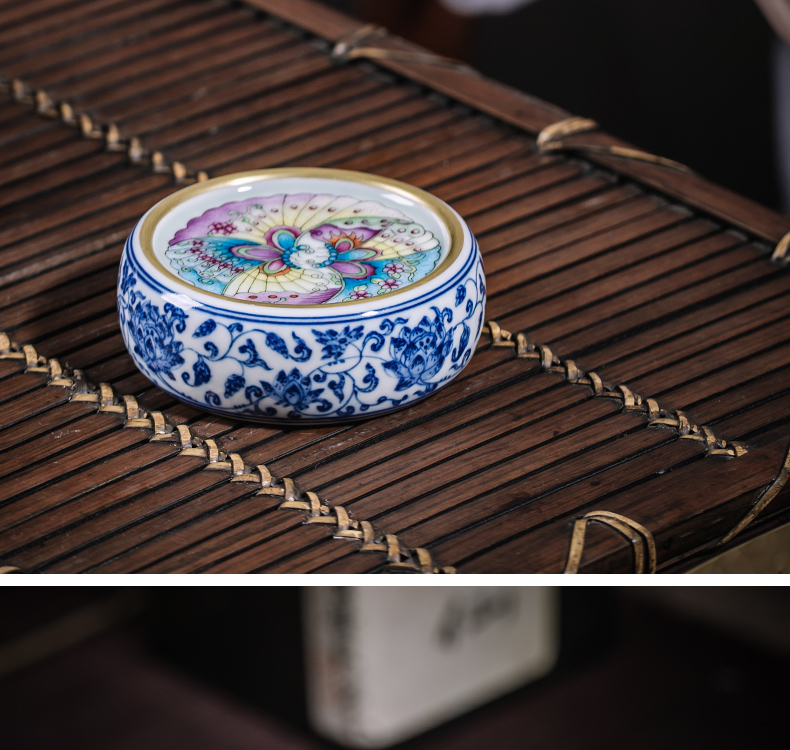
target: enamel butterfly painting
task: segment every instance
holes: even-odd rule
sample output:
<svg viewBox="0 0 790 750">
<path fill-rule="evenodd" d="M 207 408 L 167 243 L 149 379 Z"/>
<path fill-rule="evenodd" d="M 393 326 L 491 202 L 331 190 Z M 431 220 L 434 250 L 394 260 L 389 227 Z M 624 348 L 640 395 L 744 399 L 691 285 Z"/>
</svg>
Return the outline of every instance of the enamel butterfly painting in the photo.
<svg viewBox="0 0 790 750">
<path fill-rule="evenodd" d="M 320 304 L 353 301 L 391 293 L 425 278 L 441 262 L 442 250 L 439 240 L 429 231 L 404 213 L 371 200 L 363 200 L 345 195 L 301 193 L 281 194 L 224 204 L 206 211 L 177 232 L 170 242 L 166 254 L 172 268 L 183 279 L 199 289 L 242 300 L 274 304 Z"/>
</svg>

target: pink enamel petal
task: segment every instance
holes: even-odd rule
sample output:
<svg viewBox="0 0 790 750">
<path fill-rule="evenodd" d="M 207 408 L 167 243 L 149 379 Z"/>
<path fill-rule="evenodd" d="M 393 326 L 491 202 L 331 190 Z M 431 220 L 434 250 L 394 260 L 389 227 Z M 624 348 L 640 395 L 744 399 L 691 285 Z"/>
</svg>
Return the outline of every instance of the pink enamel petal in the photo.
<svg viewBox="0 0 790 750">
<path fill-rule="evenodd" d="M 238 257 L 263 261 L 281 257 L 281 251 L 275 249 L 264 245 L 240 245 L 235 247 L 231 248 L 231 252 Z"/>
<path fill-rule="evenodd" d="M 373 275 L 374 271 L 372 267 L 350 261 L 337 260 L 330 266 L 342 275 L 358 279 L 365 278 Z"/>
<path fill-rule="evenodd" d="M 268 273 L 275 273 L 281 270 L 286 267 L 286 265 L 281 258 L 277 258 L 266 263 L 264 269 Z"/>
<path fill-rule="evenodd" d="M 251 198 L 244 201 L 230 202 L 208 210 L 199 217 L 191 219 L 185 228 L 177 232 L 169 244 L 173 245 L 183 240 L 198 237 L 204 237 L 208 235 L 212 224 L 229 222 L 234 223 L 236 218 L 231 212 L 244 213 L 251 205 L 262 203 L 262 198 Z M 278 197 L 282 200 L 282 195 Z"/>
</svg>

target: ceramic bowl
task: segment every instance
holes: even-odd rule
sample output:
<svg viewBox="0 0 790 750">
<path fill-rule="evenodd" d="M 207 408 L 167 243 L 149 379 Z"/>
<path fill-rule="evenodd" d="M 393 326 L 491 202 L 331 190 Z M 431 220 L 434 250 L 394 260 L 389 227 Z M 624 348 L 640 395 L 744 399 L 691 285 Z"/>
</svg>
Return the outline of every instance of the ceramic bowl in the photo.
<svg viewBox="0 0 790 750">
<path fill-rule="evenodd" d="M 118 306 L 124 342 L 137 366 L 153 383 L 181 400 L 211 412 L 253 421 L 303 423 L 353 419 L 383 413 L 423 398 L 449 382 L 469 362 L 484 320 L 485 288 L 482 264 L 476 241 L 460 216 L 438 198 L 408 185 L 373 175 L 332 169 L 288 168 L 241 173 L 194 184 L 164 199 L 143 216 L 128 239 L 122 257 L 118 289 Z"/>
</svg>

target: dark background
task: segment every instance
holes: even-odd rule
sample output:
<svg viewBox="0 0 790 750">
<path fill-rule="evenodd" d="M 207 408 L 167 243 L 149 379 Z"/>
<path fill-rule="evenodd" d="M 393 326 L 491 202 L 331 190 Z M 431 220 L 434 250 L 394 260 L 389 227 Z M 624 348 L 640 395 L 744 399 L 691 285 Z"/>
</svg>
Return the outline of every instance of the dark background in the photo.
<svg viewBox="0 0 790 750">
<path fill-rule="evenodd" d="M 434 51 L 467 61 L 489 76 L 579 114 L 597 120 L 605 130 L 641 148 L 684 163 L 710 179 L 773 208 L 782 210 L 774 159 L 771 58 L 775 35 L 753 0 L 540 0 L 509 15 L 461 18 L 450 13 L 435 0 L 321 0 L 326 4 L 385 27 Z"/>
<path fill-rule="evenodd" d="M 336 747 L 313 735 L 300 721 L 298 688 L 301 682 L 299 592 L 288 587 L 200 587 L 178 588 L 0 587 L 0 743 L 9 750 L 331 750 Z M 564 588 L 564 637 L 577 646 L 551 675 L 403 744 L 393 750 L 521 750 L 528 748 L 555 750 L 678 750 L 763 748 L 781 744 L 786 733 L 790 652 L 790 590 L 782 587 L 648 587 Z M 76 611 L 84 627 L 86 611 L 107 621 L 96 635 L 46 652 Z M 9 672 L 8 652 L 25 652 L 25 662 Z M 128 617 L 130 597 L 138 614 Z M 387 679 L 386 663 L 375 667 Z M 35 637 L 49 632 L 50 640 Z"/>
</svg>

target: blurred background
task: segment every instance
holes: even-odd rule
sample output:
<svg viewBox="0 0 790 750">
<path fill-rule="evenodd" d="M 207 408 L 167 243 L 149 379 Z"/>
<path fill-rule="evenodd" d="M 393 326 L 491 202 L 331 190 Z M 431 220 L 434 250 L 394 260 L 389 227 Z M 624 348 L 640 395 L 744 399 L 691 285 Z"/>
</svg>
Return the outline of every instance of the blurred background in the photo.
<svg viewBox="0 0 790 750">
<path fill-rule="evenodd" d="M 790 29 L 790 2 L 781 0 L 677 0 L 425 0 L 321 0 L 328 5 L 388 29 L 437 53 L 466 61 L 489 76 L 583 116 L 594 118 L 605 130 L 648 151 L 682 162 L 710 179 L 784 213 L 790 211 L 790 113 L 782 113 L 782 104 L 790 110 L 790 56 L 767 19 L 781 32 L 783 21 Z"/>
<path fill-rule="evenodd" d="M 99 750 L 254 750 L 309 750 L 334 747 L 305 726 L 303 710 L 304 666 L 300 612 L 303 591 L 290 587 L 62 588 L 4 586 L 0 591 L 0 734 L 8 750 Z M 780 741 L 785 731 L 790 659 L 790 597 L 786 588 L 763 587 L 566 587 L 562 589 L 561 657 L 555 670 L 545 677 L 398 746 L 398 750 L 454 750 L 547 748 L 551 750 L 633 748 L 642 750 L 759 747 Z M 370 666 L 387 679 L 387 664 L 375 663 Z M 408 606 L 402 613 L 401 624 L 409 620 Z"/>
</svg>

